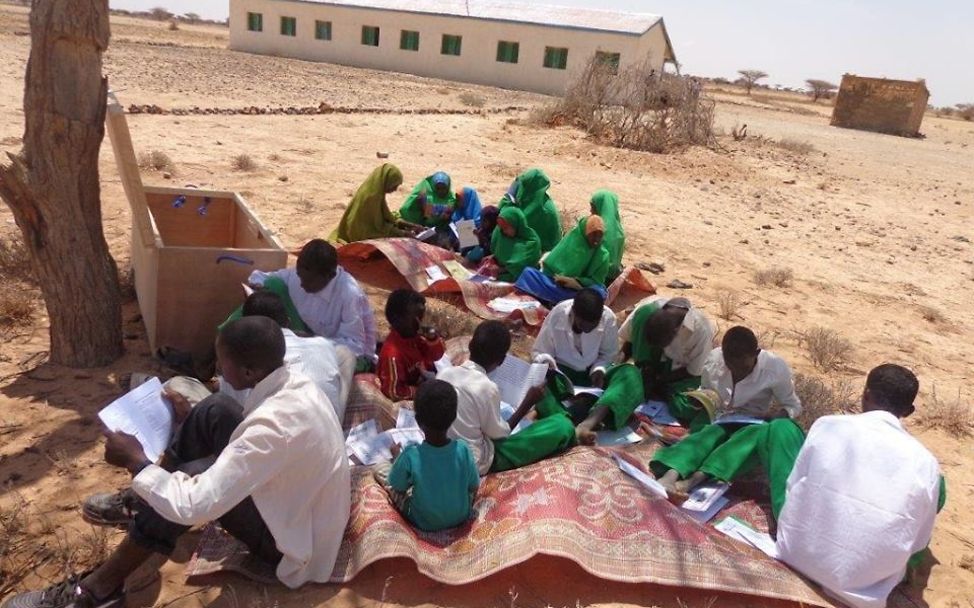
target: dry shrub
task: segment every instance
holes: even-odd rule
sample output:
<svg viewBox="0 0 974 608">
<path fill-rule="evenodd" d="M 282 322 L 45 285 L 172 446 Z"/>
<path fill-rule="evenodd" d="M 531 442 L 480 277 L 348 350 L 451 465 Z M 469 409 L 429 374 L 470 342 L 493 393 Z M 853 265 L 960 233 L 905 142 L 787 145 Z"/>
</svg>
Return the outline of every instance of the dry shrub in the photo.
<svg viewBox="0 0 974 608">
<path fill-rule="evenodd" d="M 35 283 L 30 253 L 23 241 L 18 238 L 0 238 L 0 276 L 4 277 L 5 283 L 12 279 L 31 284 Z"/>
<path fill-rule="evenodd" d="M 800 340 L 813 364 L 821 370 L 827 372 L 836 370 L 846 366 L 850 360 L 853 350 L 852 343 L 839 335 L 835 330 L 822 327 L 815 327 L 801 335 Z"/>
<path fill-rule="evenodd" d="M 168 30 L 171 31 L 177 31 L 180 29 L 178 23 L 174 20 L 170 20 L 168 26 Z"/>
<path fill-rule="evenodd" d="M 791 269 L 780 267 L 774 267 L 757 271 L 753 275 L 754 282 L 759 286 L 773 286 L 781 288 L 790 286 L 794 275 Z"/>
<path fill-rule="evenodd" d="M 23 286 L 5 283 L 0 285 L 0 327 L 6 326 L 25 325 L 30 323 L 34 307 L 32 290 L 24 290 Z"/>
<path fill-rule="evenodd" d="M 730 321 L 740 317 L 739 312 L 740 308 L 744 306 L 745 303 L 737 292 L 731 291 L 722 291 L 717 295 L 718 311 L 719 318 Z"/>
<path fill-rule="evenodd" d="M 232 158 L 231 165 L 232 169 L 236 171 L 250 172 L 257 169 L 257 164 L 251 156 L 247 154 L 240 154 Z"/>
<path fill-rule="evenodd" d="M 918 309 L 923 319 L 930 323 L 937 325 L 944 324 L 947 320 L 944 314 L 940 310 L 930 306 L 924 305 L 919 305 Z"/>
<path fill-rule="evenodd" d="M 165 171 L 173 171 L 174 167 L 172 160 L 166 153 L 159 150 L 151 150 L 151 151 L 139 153 L 138 164 L 140 168 L 144 170 Z"/>
<path fill-rule="evenodd" d="M 974 413 L 968 403 L 962 399 L 962 394 L 959 390 L 956 399 L 947 400 L 941 397 L 934 386 L 930 394 L 917 410 L 916 423 L 923 428 L 932 429 L 939 429 L 955 437 L 965 437 L 971 435 L 974 428 Z"/>
<path fill-rule="evenodd" d="M 469 92 L 464 92 L 459 96 L 459 100 L 463 105 L 471 107 L 480 108 L 484 107 L 486 104 L 486 99 L 482 96 Z"/>
<path fill-rule="evenodd" d="M 802 403 L 802 411 L 797 421 L 806 431 L 820 417 L 829 415 L 854 413 L 858 408 L 855 389 L 850 381 L 846 379 L 838 379 L 828 383 L 818 377 L 802 374 L 796 374 L 794 380 L 796 393 Z"/>
<path fill-rule="evenodd" d="M 810 143 L 790 138 L 783 138 L 776 143 L 777 147 L 790 152 L 801 155 L 806 155 L 815 151 L 814 146 Z"/>
<path fill-rule="evenodd" d="M 597 141 L 614 147 L 659 153 L 675 151 L 694 145 L 717 147 L 714 125 L 715 102 L 704 94 L 701 85 L 691 78 L 657 73 L 648 60 L 642 64 L 631 65 L 617 74 L 608 65 L 593 56 L 582 71 L 571 83 L 564 97 L 535 116 L 535 120 L 545 126 L 572 125 L 585 131 Z"/>
</svg>

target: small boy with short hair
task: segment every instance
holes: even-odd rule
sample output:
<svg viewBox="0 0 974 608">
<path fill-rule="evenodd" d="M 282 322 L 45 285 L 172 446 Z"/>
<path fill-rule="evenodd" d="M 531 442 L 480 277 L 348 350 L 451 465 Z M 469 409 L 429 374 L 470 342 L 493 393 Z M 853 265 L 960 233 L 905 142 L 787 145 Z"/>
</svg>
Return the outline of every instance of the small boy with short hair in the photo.
<svg viewBox="0 0 974 608">
<path fill-rule="evenodd" d="M 411 289 L 397 289 L 390 294 L 386 304 L 385 314 L 391 330 L 379 353 L 378 376 L 382 392 L 393 401 L 411 400 L 415 397 L 417 388 L 424 382 L 435 377 L 435 362 L 445 355 L 445 343 L 432 328 L 422 329 L 426 305 L 424 296 Z"/>
<path fill-rule="evenodd" d="M 431 532 L 458 526 L 469 518 L 480 480 L 476 464 L 466 442 L 448 438 L 447 433 L 457 416 L 457 392 L 448 382 L 433 379 L 419 387 L 415 400 L 416 421 L 426 437 L 422 444 L 406 446 L 392 464 L 377 465 L 373 476 L 389 493 L 391 501 L 404 517 L 421 530 Z"/>
</svg>

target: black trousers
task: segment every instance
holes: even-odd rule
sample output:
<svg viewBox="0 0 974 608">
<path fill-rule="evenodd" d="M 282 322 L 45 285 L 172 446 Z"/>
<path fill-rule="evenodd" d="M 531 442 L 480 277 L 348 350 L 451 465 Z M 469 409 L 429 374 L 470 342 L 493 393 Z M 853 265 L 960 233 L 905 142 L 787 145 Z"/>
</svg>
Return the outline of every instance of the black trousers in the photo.
<svg viewBox="0 0 974 608">
<path fill-rule="evenodd" d="M 166 455 L 166 468 L 195 476 L 209 468 L 229 442 L 234 431 L 243 419 L 242 408 L 233 398 L 218 393 L 204 399 L 195 406 L 175 434 Z M 252 554 L 273 565 L 277 565 L 283 557 L 252 499 L 247 497 L 219 519 L 222 528 L 247 546 Z M 169 521 L 143 503 L 138 509 L 128 532 L 130 538 L 138 545 L 149 550 L 167 555 L 171 554 L 177 541 L 190 527 Z"/>
</svg>

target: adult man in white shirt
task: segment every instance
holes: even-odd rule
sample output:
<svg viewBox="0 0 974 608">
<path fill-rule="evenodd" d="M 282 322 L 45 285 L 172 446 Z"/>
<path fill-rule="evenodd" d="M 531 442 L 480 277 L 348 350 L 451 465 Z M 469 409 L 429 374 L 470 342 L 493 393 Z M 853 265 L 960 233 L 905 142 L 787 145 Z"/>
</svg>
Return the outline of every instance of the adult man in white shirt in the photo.
<svg viewBox="0 0 974 608">
<path fill-rule="evenodd" d="M 667 402 L 673 415 L 682 423 L 694 430 L 707 423 L 706 417 L 699 418 L 699 411 L 685 393 L 698 387 L 706 358 L 712 348 L 714 326 L 701 311 L 693 307 L 687 298 L 668 298 L 652 297 L 641 302 L 623 324 L 619 333 L 622 340 L 621 360 L 633 362 L 615 366 L 606 375 L 605 390 L 584 421 L 578 425 L 577 434 L 579 441 L 586 444 L 594 444 L 596 437 L 594 430 L 601 425 L 617 430 L 625 425 L 638 405 L 649 398 L 659 398 Z"/>
<path fill-rule="evenodd" d="M 599 388 L 603 386 L 606 371 L 617 356 L 619 350 L 617 320 L 614 312 L 604 305 L 602 295 L 592 289 L 581 289 L 572 300 L 560 303 L 551 310 L 544 322 L 532 349 L 534 361 L 546 363 L 564 373 L 576 386 L 590 386 Z"/>
<path fill-rule="evenodd" d="M 367 297 L 353 277 L 338 265 L 338 254 L 332 245 L 321 239 L 314 239 L 305 244 L 298 258 L 295 269 L 284 269 L 268 273 L 256 271 L 250 275 L 249 282 L 254 285 L 263 285 L 267 279 L 274 278 L 283 282 L 287 289 L 287 295 L 301 319 L 313 334 L 329 339 L 350 349 L 360 361 L 360 368 L 368 364 L 374 364 L 376 352 L 376 325 L 373 311 Z"/>
<path fill-rule="evenodd" d="M 485 321 L 478 326 L 469 344 L 470 360 L 459 366 L 443 370 L 436 378 L 452 384 L 458 393 L 457 417 L 448 434 L 452 438 L 465 440 L 472 452 L 480 474 L 513 469 L 533 463 L 571 447 L 575 441 L 575 428 L 565 412 L 553 412 L 512 436 L 512 430 L 535 405 L 545 397 L 546 390 L 543 386 L 532 388 L 508 421 L 504 421 L 500 413 L 501 401 L 499 389 L 486 375 L 503 363 L 511 346 L 510 332 L 503 323 L 496 321 Z"/>
<path fill-rule="evenodd" d="M 242 407 L 226 395 L 214 394 L 190 409 L 187 403 L 173 400 L 174 410 L 185 419 L 168 459 L 169 470 L 148 461 L 137 438 L 123 433 L 106 431 L 106 462 L 128 469 L 133 475 L 133 489 L 146 504 L 136 515 L 126 537 L 105 562 L 86 575 L 73 576 L 42 591 L 28 592 L 7 599 L 2 608 L 103 608 L 124 602 L 124 579 L 156 553 L 168 554 L 189 526 L 219 519 L 223 529 L 245 543 L 255 556 L 275 566 L 278 579 L 293 589 L 308 581 L 325 582 L 330 579 L 350 511 L 350 477 L 341 432 L 335 413 L 320 390 L 308 379 L 282 365 L 285 348 L 282 332 L 275 322 L 263 317 L 251 317 L 231 322 L 222 329 L 217 341 L 217 354 L 224 376 L 236 389 L 254 389 Z"/>
<path fill-rule="evenodd" d="M 903 428 L 900 420 L 912 414 L 919 384 L 911 370 L 887 363 L 870 371 L 862 397 L 863 414 L 851 416 L 826 416 L 815 422 L 788 478 L 785 503 L 778 522 L 777 549 L 781 560 L 824 587 L 828 593 L 854 608 L 883 608 L 892 589 L 903 580 L 910 557 L 929 545 L 943 489 L 938 462 L 932 454 Z"/>
<path fill-rule="evenodd" d="M 722 346 L 712 351 L 704 367 L 700 390 L 687 394 L 702 403 L 715 422 L 702 427 L 674 445 L 658 450 L 649 466 L 664 487 L 676 496 L 684 495 L 696 486 L 711 478 L 729 482 L 761 462 L 769 476 L 773 512 L 776 516 L 784 501 L 785 484 L 804 437 L 800 427 L 792 421 L 801 413 L 801 403 L 796 394 L 791 370 L 785 361 L 773 353 L 760 348 L 755 334 L 749 328 L 738 326 L 728 330 L 722 340 Z M 730 416 L 767 421 L 759 424 L 730 422 Z"/>
</svg>

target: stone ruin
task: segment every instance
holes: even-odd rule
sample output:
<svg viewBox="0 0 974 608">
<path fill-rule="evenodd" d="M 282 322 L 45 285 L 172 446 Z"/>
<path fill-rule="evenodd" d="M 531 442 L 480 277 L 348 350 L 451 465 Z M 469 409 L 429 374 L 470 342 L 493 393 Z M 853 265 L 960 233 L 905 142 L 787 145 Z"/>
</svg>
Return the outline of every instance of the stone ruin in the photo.
<svg viewBox="0 0 974 608">
<path fill-rule="evenodd" d="M 911 137 L 919 136 L 920 128 L 927 106 L 929 93 L 924 80 L 908 81 L 863 77 L 847 74 L 843 77 L 832 115 L 831 125 L 847 128 Z"/>
</svg>

